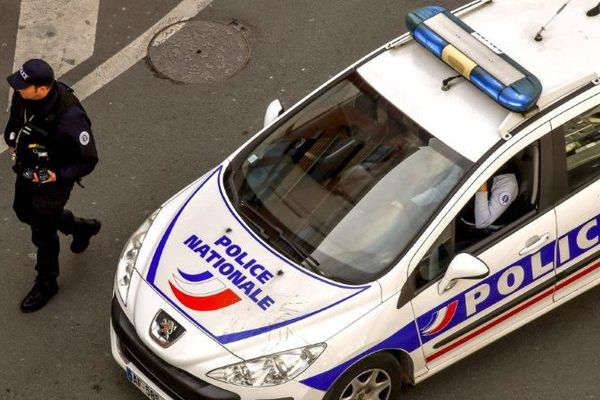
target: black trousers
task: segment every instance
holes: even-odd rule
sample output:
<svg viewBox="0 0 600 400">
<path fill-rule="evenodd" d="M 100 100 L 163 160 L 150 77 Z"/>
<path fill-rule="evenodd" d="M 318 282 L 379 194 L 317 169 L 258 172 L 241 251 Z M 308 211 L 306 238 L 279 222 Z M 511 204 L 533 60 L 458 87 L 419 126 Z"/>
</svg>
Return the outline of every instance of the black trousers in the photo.
<svg viewBox="0 0 600 400">
<path fill-rule="evenodd" d="M 72 235 L 75 223 L 75 219 L 72 213 L 64 208 L 70 196 L 73 185 L 63 185 L 56 183 L 34 184 L 19 177 L 16 182 L 13 208 L 19 220 L 31 226 L 31 240 L 37 248 L 37 260 L 35 268 L 39 279 L 55 279 L 59 274 L 59 258 L 60 245 L 57 231 Z"/>
</svg>

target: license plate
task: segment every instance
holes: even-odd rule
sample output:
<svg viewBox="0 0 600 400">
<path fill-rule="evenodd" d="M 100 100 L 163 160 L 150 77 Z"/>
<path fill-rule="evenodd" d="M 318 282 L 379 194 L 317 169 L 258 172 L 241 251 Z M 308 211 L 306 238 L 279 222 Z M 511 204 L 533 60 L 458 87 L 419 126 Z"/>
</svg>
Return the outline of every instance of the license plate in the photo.
<svg viewBox="0 0 600 400">
<path fill-rule="evenodd" d="M 127 379 L 131 382 L 142 392 L 151 400 L 167 400 L 164 394 L 162 394 L 160 390 L 149 382 L 143 375 L 136 370 L 133 370 L 131 366 L 127 366 L 126 371 Z"/>
</svg>

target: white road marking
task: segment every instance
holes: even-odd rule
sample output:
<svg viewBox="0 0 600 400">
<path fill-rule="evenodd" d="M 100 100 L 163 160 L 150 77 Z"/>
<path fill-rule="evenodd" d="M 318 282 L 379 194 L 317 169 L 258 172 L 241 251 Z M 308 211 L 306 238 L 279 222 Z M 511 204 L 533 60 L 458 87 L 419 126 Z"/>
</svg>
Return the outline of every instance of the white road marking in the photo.
<svg viewBox="0 0 600 400">
<path fill-rule="evenodd" d="M 13 71 L 17 69 L 27 60 L 31 58 L 43 58 L 53 67 L 57 76 L 61 76 L 93 55 L 99 4 L 99 0 L 22 0 L 19 21 L 19 28 L 17 35 Z"/>
<path fill-rule="evenodd" d="M 145 57 L 151 40 L 156 33 L 170 25 L 189 19 L 193 17 L 210 4 L 213 0 L 184 0 L 158 22 L 138 38 L 98 67 L 91 73 L 78 82 L 73 87 L 78 97 L 82 100 L 86 98 L 130 68 Z M 172 35 L 176 33 L 177 29 L 170 29 L 166 35 L 161 36 L 161 40 L 165 40 Z"/>
<path fill-rule="evenodd" d="M 78 97 L 82 101 L 126 71 L 146 56 L 147 48 L 155 34 L 170 25 L 187 20 L 195 16 L 212 2 L 212 0 L 184 0 L 158 22 L 139 37 L 95 69 L 95 70 L 72 86 Z M 32 56 L 31 50 L 23 47 L 22 51 L 26 51 L 27 56 L 18 63 L 15 55 L 15 65 L 19 66 L 28 58 Z M 161 36 L 161 40 L 166 40 L 178 30 L 176 29 L 169 29 Z M 24 3 L 46 4 L 47 0 L 23 0 Z M 72 4 L 76 1 L 70 0 L 54 0 L 53 3 Z M 4 143 L 0 140 L 0 154 L 7 149 Z M 50 55 L 43 55 L 43 57 L 52 64 L 53 60 Z M 64 73 L 68 70 L 57 70 L 57 78 Z M 90 2 L 99 0 L 77 0 L 77 2 Z M 21 48 L 18 40 L 17 40 L 17 49 Z M 94 38 L 88 38 L 93 44 Z M 62 13 L 58 10 L 56 16 Z M 96 25 L 94 19 L 94 31 Z M 65 6 L 65 11 L 69 8 Z M 22 10 L 20 15 L 24 15 Z M 60 61 L 57 65 L 61 65 Z"/>
<path fill-rule="evenodd" d="M 86 60 L 93 54 L 95 41 L 99 4 L 99 0 L 21 0 L 21 4 L 14 59 L 12 72 L 16 70 L 26 61 L 31 58 L 43 58 L 51 65 L 55 71 L 56 76 L 61 76 L 79 64 Z M 7 149 L 4 142 L 0 140 L 0 153 Z M 10 104 L 11 89 L 8 100 Z"/>
</svg>

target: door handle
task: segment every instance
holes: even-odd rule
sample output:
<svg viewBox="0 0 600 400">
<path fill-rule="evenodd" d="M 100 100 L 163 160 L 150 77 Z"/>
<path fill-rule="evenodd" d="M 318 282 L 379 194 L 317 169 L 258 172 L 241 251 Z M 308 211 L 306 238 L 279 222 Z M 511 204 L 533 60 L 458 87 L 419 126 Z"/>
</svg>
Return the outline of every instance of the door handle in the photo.
<svg viewBox="0 0 600 400">
<path fill-rule="evenodd" d="M 538 237 L 537 235 L 527 240 L 525 247 L 520 250 L 518 254 L 522 256 L 533 252 L 537 250 L 543 246 L 545 242 L 547 242 L 550 237 L 550 233 L 546 233 Z"/>
</svg>

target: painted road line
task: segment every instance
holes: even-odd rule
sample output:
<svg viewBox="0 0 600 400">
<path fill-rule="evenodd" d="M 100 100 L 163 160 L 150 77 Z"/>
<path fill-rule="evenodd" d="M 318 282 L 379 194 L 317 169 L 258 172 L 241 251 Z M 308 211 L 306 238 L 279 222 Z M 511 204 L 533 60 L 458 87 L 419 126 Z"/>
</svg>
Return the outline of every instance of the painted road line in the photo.
<svg viewBox="0 0 600 400">
<path fill-rule="evenodd" d="M 184 0 L 164 17 L 138 38 L 98 67 L 91 73 L 72 86 L 78 97 L 82 100 L 89 96 L 130 68 L 145 57 L 150 42 L 156 33 L 169 26 L 182 21 L 187 20 L 193 17 L 210 4 L 213 0 Z M 165 34 L 161 35 L 161 39 L 165 40 L 177 32 L 178 28 L 168 30 Z"/>
<path fill-rule="evenodd" d="M 57 76 L 61 76 L 93 55 L 98 14 L 99 0 L 22 0 L 19 21 L 19 28 L 17 34 L 13 71 L 20 67 L 25 61 L 31 58 L 44 58 L 54 69 Z"/>
<path fill-rule="evenodd" d="M 156 33 L 173 24 L 190 19 L 195 16 L 212 2 L 212 0 L 184 0 L 164 17 L 139 37 L 109 59 L 99 66 L 96 69 L 74 85 L 73 88 L 80 100 L 83 100 L 107 84 L 141 60 L 146 56 L 147 49 L 150 42 Z M 161 40 L 166 40 L 175 33 L 182 26 L 180 25 L 176 28 L 165 30 L 161 36 Z M 0 146 L 0 153 L 7 149 L 2 140 Z"/>
<path fill-rule="evenodd" d="M 26 61 L 31 58 L 43 58 L 53 66 L 56 76 L 61 76 L 93 55 L 95 41 L 99 4 L 99 0 L 22 0 L 21 5 L 12 72 L 16 70 Z M 0 140 L 0 153 L 6 150 L 5 142 Z M 9 91 L 8 106 L 13 92 Z"/>
</svg>

